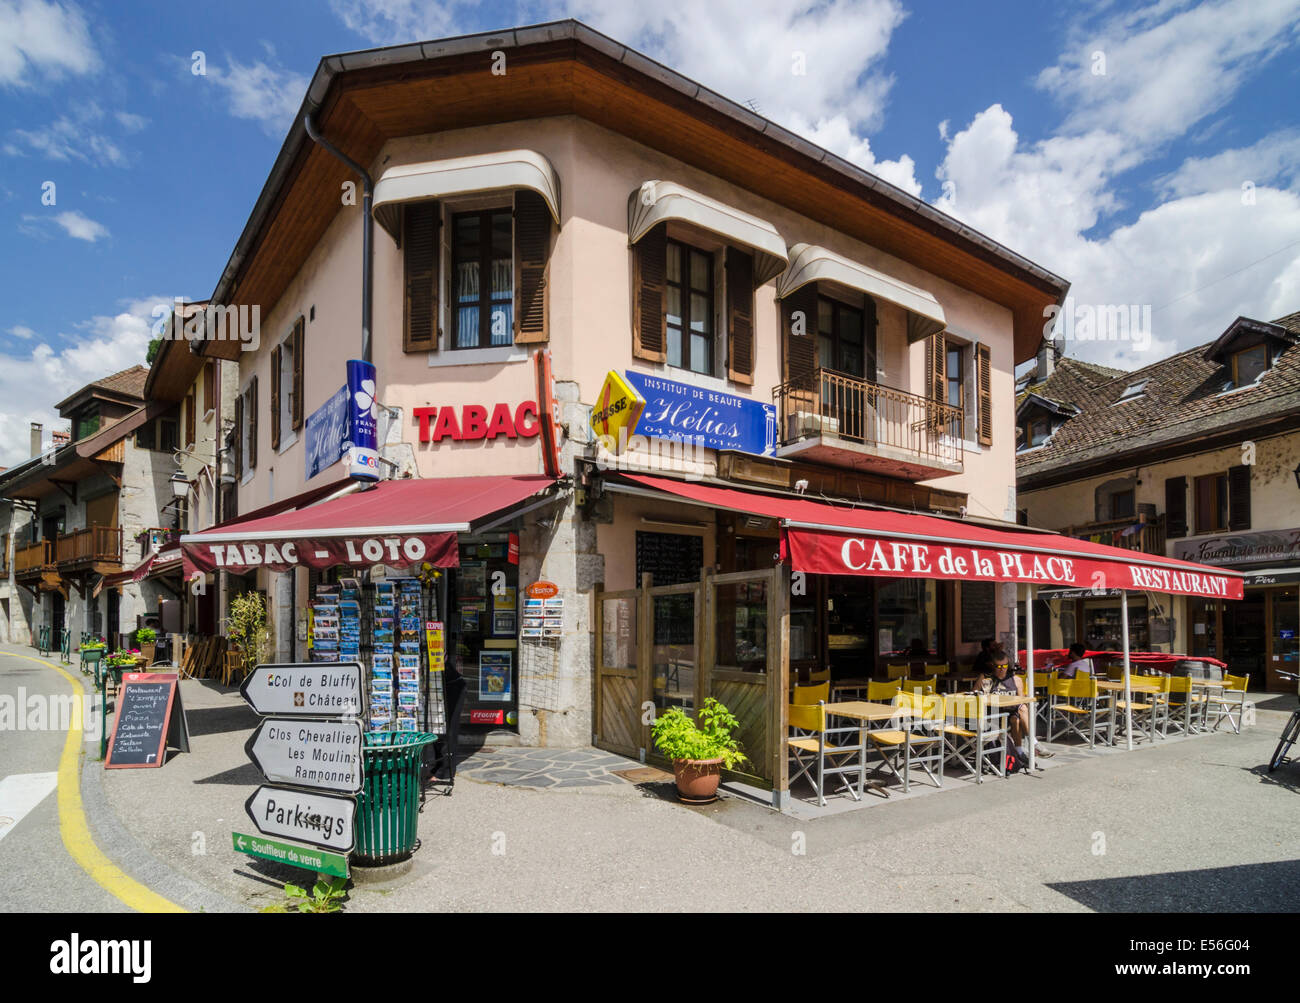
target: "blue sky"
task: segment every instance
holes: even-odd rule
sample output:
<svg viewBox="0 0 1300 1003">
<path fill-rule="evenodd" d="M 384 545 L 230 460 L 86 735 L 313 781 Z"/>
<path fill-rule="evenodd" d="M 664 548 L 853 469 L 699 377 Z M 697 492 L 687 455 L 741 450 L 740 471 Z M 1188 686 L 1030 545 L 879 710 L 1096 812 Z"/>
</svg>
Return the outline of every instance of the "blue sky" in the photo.
<svg viewBox="0 0 1300 1003">
<path fill-rule="evenodd" d="M 1154 310 L 1148 344 L 1076 342 L 1070 354 L 1129 368 L 1214 338 L 1238 313 L 1268 319 L 1300 308 L 1300 1 L 1099 3 L 1057 7 L 1036 1 L 961 4 L 889 0 L 831 0 L 801 5 L 771 0 L 635 3 L 418 3 L 413 0 L 227 0 L 220 4 L 70 0 L 0 0 L 0 390 L 0 465 L 25 455 L 28 420 L 54 421 L 53 403 L 90 379 L 142 360 L 153 306 L 166 298 L 209 296 L 260 190 L 318 59 L 327 53 L 575 16 L 880 174 L 1071 280 L 1081 303 L 1148 305 Z M 42 204 L 46 182 L 54 182 L 55 205 Z M 204 54 L 205 74 L 192 73 L 195 51 Z"/>
</svg>

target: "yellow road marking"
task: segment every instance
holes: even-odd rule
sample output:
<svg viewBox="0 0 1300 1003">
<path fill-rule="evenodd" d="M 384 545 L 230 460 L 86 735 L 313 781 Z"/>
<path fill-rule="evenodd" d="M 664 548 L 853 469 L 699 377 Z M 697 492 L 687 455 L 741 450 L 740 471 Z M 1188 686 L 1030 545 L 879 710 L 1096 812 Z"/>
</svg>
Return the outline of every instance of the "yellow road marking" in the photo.
<svg viewBox="0 0 1300 1003">
<path fill-rule="evenodd" d="M 186 912 L 184 908 L 159 895 L 122 872 L 95 844 L 85 816 L 80 791 L 80 750 L 83 739 L 82 700 L 76 699 L 74 704 L 68 733 L 59 763 L 57 788 L 60 832 L 65 847 L 72 858 L 93 880 L 128 907 L 141 912 Z M 57 664 L 40 658 L 9 652 L 1 654 L 28 660 L 54 668 L 69 684 L 78 698 L 84 691 L 78 681 Z"/>
</svg>

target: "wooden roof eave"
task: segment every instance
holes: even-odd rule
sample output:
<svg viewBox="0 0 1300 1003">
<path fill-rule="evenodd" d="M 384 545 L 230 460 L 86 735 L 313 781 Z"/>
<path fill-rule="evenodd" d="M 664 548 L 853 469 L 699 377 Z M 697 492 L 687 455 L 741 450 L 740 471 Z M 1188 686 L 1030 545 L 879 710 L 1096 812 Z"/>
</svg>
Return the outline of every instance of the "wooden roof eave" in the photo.
<svg viewBox="0 0 1300 1003">
<path fill-rule="evenodd" d="M 213 302 L 274 305 L 340 208 L 335 194 L 351 172 L 306 136 L 302 115 L 315 111 L 322 133 L 358 163 L 371 164 L 387 139 L 497 122 L 574 113 L 724 178 L 1003 305 L 1012 312 L 1016 363 L 1030 359 L 1041 341 L 1045 307 L 1063 303 L 1069 283 L 979 233 L 824 150 L 575 21 L 323 58 L 280 154 L 212 298 Z M 511 92 L 506 96 L 483 83 L 490 73 L 490 52 L 506 49 Z M 238 359 L 238 342 L 203 342 L 202 355 Z"/>
</svg>

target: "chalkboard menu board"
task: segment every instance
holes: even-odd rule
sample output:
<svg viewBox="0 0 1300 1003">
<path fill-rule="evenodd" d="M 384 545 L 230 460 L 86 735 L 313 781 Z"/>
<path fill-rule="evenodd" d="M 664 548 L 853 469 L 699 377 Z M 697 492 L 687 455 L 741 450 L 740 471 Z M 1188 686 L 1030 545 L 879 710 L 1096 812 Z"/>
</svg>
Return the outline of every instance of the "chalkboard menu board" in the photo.
<svg viewBox="0 0 1300 1003">
<path fill-rule="evenodd" d="M 639 588 L 642 574 L 647 572 L 653 575 L 653 586 L 682 584 L 699 580 L 703 563 L 703 538 L 699 536 L 638 531 L 636 535 L 636 561 L 637 583 Z"/>
<path fill-rule="evenodd" d="M 127 673 L 123 675 L 117 696 L 117 708 L 103 768 L 152 768 L 162 766 L 169 736 L 177 747 L 188 751 L 188 730 L 184 721 L 178 685 L 179 677 L 174 674 Z"/>
<path fill-rule="evenodd" d="M 990 582 L 961 582 L 961 637 L 963 642 L 973 642 L 996 636 L 996 624 L 995 584 Z"/>
</svg>

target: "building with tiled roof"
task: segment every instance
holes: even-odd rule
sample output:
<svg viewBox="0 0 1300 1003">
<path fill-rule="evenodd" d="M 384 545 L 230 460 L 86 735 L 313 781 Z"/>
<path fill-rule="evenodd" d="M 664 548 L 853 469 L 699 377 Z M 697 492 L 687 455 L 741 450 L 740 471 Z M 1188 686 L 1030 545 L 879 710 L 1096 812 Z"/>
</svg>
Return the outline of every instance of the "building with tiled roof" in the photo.
<svg viewBox="0 0 1300 1003">
<path fill-rule="evenodd" d="M 1136 645 L 1217 658 L 1252 678 L 1252 685 L 1292 689 L 1274 672 L 1300 664 L 1300 425 L 1300 312 L 1267 322 L 1238 317 L 1216 340 L 1128 372 L 1061 357 L 1049 344 L 1017 387 L 1017 495 L 1022 521 L 1110 544 L 1232 568 L 1247 574 L 1246 598 L 1239 603 L 1154 596 L 1134 611 Z M 1049 596 L 1035 612 L 1040 626 L 1063 644 L 1077 639 L 1091 647 L 1104 647 L 1117 629 L 1114 597 Z"/>
</svg>

